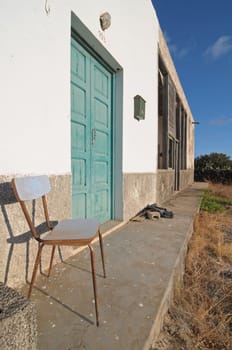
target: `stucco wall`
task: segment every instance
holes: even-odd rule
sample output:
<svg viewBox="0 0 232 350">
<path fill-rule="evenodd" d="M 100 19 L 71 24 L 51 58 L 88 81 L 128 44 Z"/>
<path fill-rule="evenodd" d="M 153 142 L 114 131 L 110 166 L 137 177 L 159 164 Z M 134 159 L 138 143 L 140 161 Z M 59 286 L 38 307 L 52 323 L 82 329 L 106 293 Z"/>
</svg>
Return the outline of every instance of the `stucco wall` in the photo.
<svg viewBox="0 0 232 350">
<path fill-rule="evenodd" d="M 174 192 L 174 179 L 175 175 L 174 170 L 170 169 L 171 170 L 165 170 L 167 169 L 163 170 L 158 170 L 157 175 L 157 203 L 160 204 L 164 203 L 165 201 L 169 199 Z"/>
<path fill-rule="evenodd" d="M 185 109 L 191 118 L 192 118 L 192 114 L 187 100 L 183 89 L 180 81 L 174 64 L 167 45 L 166 41 L 162 32 L 161 28 L 159 28 L 159 48 L 161 56 L 163 59 L 166 67 L 174 83 L 177 90 L 177 92 L 182 102 Z"/>
<path fill-rule="evenodd" d="M 124 174 L 123 180 L 124 184 L 124 198 L 123 205 L 124 203 L 125 220 L 129 219 L 136 215 L 140 210 L 148 204 L 154 203 L 156 199 L 156 174 L 149 173 L 145 174 L 140 174 L 136 173 L 132 174 Z"/>
<path fill-rule="evenodd" d="M 94 2 L 90 0 L 53 0 L 41 1 L 31 0 L 15 1 L 1 0 L 0 5 L 0 21 L 1 25 L 0 36 L 0 91 L 1 99 L 0 110 L 1 130 L 0 147 L 1 145 L 0 159 L 1 212 L 0 217 L 1 232 L 0 239 L 0 279 L 13 286 L 18 285 L 30 278 L 32 265 L 35 257 L 37 245 L 31 238 L 27 225 L 23 218 L 20 208 L 12 196 L 10 185 L 11 178 L 16 175 L 39 174 L 50 174 L 54 193 L 48 196 L 48 203 L 51 211 L 51 219 L 60 219 L 71 215 L 71 190 L 70 73 L 70 46 L 72 13 L 79 18 L 83 25 L 96 40 L 94 50 L 103 46 L 115 60 L 120 63 L 121 71 L 116 74 L 123 83 L 121 90 L 122 97 L 120 101 L 115 101 L 122 110 L 122 124 L 119 123 L 122 141 L 115 151 L 118 165 L 121 161 L 122 166 L 115 169 L 115 198 L 117 197 L 117 211 L 120 219 L 129 218 L 132 213 L 143 206 L 146 201 L 153 201 L 155 194 L 155 181 L 149 180 L 152 190 L 144 195 L 143 188 L 145 184 L 143 174 L 155 174 L 157 165 L 157 91 L 158 23 L 154 9 L 150 0 L 119 0 Z M 134 96 L 140 94 L 146 101 L 146 119 L 139 122 L 134 119 Z M 109 29 L 103 32 L 100 27 L 99 17 L 105 10 L 111 14 L 112 23 Z M 137 185 L 137 196 L 133 210 L 129 209 L 132 201 L 129 193 Z M 123 173 L 138 174 L 135 182 L 134 175 L 120 184 L 117 180 Z M 49 252 L 44 254 L 43 268 L 47 267 Z M 71 248 L 63 252 L 67 256 L 73 253 Z M 41 212 L 36 203 L 36 211 L 40 218 Z M 93 44 L 85 37 L 90 46 Z M 124 207 L 124 212 L 119 210 Z"/>
<path fill-rule="evenodd" d="M 187 133 L 187 155 L 188 153 L 187 160 L 187 169 L 194 169 L 194 136 L 195 128 L 193 123 L 192 125 L 192 121 L 191 117 L 189 117 Z"/>
<path fill-rule="evenodd" d="M 153 172 L 156 167 L 157 128 L 155 128 L 157 113 L 157 60 L 158 22 L 150 0 L 142 1 L 124 0 L 110 1 L 104 0 L 94 2 L 90 0 L 47 0 L 47 14 L 44 1 L 29 0 L 15 1 L 2 0 L 0 4 L 0 47 L 1 51 L 0 62 L 0 92 L 1 98 L 0 113 L 2 134 L 0 140 L 1 149 L 0 160 L 0 174 L 44 173 L 57 174 L 70 172 L 70 48 L 71 10 L 75 13 L 89 30 L 120 64 L 123 70 L 123 172 Z M 139 93 L 146 101 L 146 120 L 138 122 L 133 117 L 133 97 Z M 100 27 L 99 16 L 106 11 L 110 12 L 112 19 L 112 23 L 109 29 L 103 32 Z"/>
<path fill-rule="evenodd" d="M 19 203 L 17 203 L 11 187 L 11 177 L 5 176 L 0 176 L 0 203 L 1 207 L 0 218 L 0 270 L 0 280 L 9 285 L 15 287 L 31 280 L 31 274 L 35 258 L 37 251 L 38 243 L 33 239 Z M 71 196 L 70 192 L 71 186 L 70 179 L 70 175 L 50 176 L 52 190 L 48 195 L 48 206 L 51 221 L 55 221 L 70 217 L 71 213 Z M 30 212 L 34 213 L 35 225 L 45 221 L 41 202 L 37 200 L 33 208 L 30 205 Z M 46 246 L 43 251 L 42 268 L 45 269 L 48 267 L 50 255 L 50 248 Z M 62 255 L 64 259 L 74 253 L 73 247 L 62 248 Z M 57 250 L 55 257 L 55 261 L 61 261 Z"/>
<path fill-rule="evenodd" d="M 192 184 L 194 180 L 194 170 L 192 169 L 187 169 L 185 170 L 181 170 L 180 173 L 180 190 L 182 190 L 186 188 L 187 186 Z"/>
<path fill-rule="evenodd" d="M 169 170 L 163 169 L 165 170 L 158 170 L 157 175 L 157 203 L 161 204 L 163 203 L 171 197 L 174 193 L 174 184 L 175 174 L 174 170 L 170 169 Z M 192 169 L 186 169 L 184 170 L 180 170 L 179 179 L 179 191 L 183 190 L 193 183 L 194 179 L 194 170 Z"/>
</svg>

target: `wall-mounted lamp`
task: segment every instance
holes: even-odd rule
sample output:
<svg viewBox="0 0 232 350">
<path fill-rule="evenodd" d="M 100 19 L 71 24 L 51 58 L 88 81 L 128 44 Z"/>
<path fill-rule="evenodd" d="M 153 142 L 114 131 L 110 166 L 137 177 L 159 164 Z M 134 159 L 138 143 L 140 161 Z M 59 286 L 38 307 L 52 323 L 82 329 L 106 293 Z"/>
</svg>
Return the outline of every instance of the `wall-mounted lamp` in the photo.
<svg viewBox="0 0 232 350">
<path fill-rule="evenodd" d="M 107 12 L 106 12 L 100 15 L 100 24 L 101 28 L 103 31 L 109 28 L 111 24 L 111 15 Z"/>
<path fill-rule="evenodd" d="M 145 118 L 145 105 L 146 101 L 139 95 L 136 95 L 134 98 L 134 118 L 138 120 L 144 120 Z"/>
<path fill-rule="evenodd" d="M 192 122 L 192 124 L 199 125 L 201 123 L 197 121 L 193 121 L 195 122 Z"/>
</svg>

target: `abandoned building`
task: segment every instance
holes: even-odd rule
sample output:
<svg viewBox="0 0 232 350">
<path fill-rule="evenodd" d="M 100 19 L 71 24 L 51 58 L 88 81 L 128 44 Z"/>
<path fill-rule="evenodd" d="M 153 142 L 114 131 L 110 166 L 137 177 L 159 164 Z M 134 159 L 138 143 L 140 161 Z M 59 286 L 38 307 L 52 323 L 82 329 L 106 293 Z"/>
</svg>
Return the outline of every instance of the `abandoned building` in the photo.
<svg viewBox="0 0 232 350">
<path fill-rule="evenodd" d="M 1 117 L 0 192 L 1 204 L 0 229 L 0 280 L 12 286 L 18 286 L 30 277 L 36 248 L 11 188 L 11 179 L 16 176 L 48 174 L 52 184 L 52 191 L 48 198 L 48 204 L 54 220 L 69 217 L 96 217 L 103 223 L 112 220 L 126 222 L 148 203 L 162 203 L 175 192 L 183 189 L 193 182 L 194 150 L 194 132 L 193 117 L 182 87 L 151 1 L 122 1 L 58 0 L 10 2 L 3 0 L 0 6 L 1 79 L 0 83 L 1 103 Z M 74 249 L 69 246 L 63 253 L 66 258 L 74 253 Z M 40 217 L 39 203 L 33 208 Z"/>
</svg>

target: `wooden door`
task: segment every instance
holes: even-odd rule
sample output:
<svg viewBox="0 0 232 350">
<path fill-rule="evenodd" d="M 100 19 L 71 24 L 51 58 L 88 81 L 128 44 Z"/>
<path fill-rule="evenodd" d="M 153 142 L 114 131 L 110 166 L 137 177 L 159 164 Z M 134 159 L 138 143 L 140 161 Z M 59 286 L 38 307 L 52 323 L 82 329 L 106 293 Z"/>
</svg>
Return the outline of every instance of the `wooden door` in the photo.
<svg viewBox="0 0 232 350">
<path fill-rule="evenodd" d="M 112 74 L 78 43 L 72 38 L 71 45 L 71 151 L 72 173 L 72 209 L 73 217 L 93 217 L 98 218 L 102 223 L 112 218 Z"/>
</svg>

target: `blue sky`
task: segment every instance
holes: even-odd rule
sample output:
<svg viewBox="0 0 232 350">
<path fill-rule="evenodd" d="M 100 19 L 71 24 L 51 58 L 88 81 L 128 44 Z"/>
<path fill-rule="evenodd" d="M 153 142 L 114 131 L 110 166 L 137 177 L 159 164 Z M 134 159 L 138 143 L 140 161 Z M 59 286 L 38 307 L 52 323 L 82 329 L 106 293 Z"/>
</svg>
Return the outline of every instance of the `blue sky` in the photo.
<svg viewBox="0 0 232 350">
<path fill-rule="evenodd" d="M 164 33 L 181 82 L 188 100 L 195 121 L 199 121 L 201 125 L 196 125 L 195 130 L 195 156 L 206 154 L 213 152 L 224 153 L 232 157 L 232 0 L 152 0 L 162 29 Z"/>
</svg>

